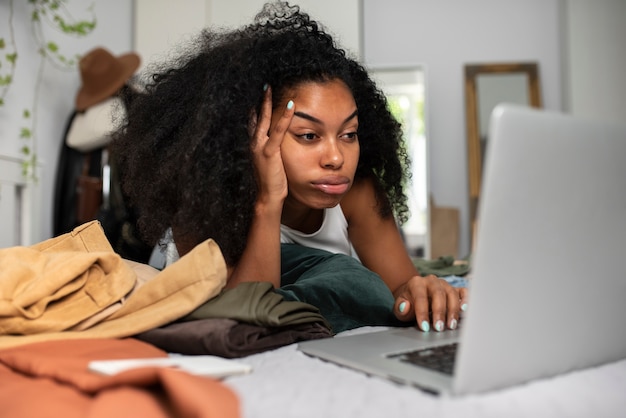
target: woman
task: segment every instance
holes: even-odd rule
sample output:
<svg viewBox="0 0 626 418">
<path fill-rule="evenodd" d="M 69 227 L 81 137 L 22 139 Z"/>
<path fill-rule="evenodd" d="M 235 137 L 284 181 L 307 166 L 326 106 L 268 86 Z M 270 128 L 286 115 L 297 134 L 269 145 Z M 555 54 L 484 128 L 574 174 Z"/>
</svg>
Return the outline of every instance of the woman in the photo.
<svg viewBox="0 0 626 418">
<path fill-rule="evenodd" d="M 128 122 L 113 142 L 124 169 L 125 189 L 142 215 L 140 226 L 147 239 L 156 242 L 170 227 L 179 254 L 183 255 L 200 242 L 212 237 L 220 246 L 229 267 L 228 287 L 247 281 L 269 281 L 278 289 L 298 282 L 300 276 L 286 278 L 286 265 L 293 274 L 292 261 L 312 247 L 320 264 L 327 262 L 327 254 L 340 254 L 339 260 L 364 278 L 362 290 L 381 279 L 392 296 L 388 309 L 399 321 L 416 321 L 421 330 L 455 328 L 466 295 L 435 276 L 420 277 L 406 251 L 396 223 L 406 220 L 408 211 L 403 188 L 408 170 L 408 158 L 402 145 L 401 128 L 389 112 L 385 98 L 362 66 L 336 46 L 331 36 L 299 9 L 283 3 L 267 4 L 252 25 L 230 32 L 205 31 L 189 55 L 177 58 L 180 65 L 156 73 L 144 96 L 135 100 L 128 114 Z M 285 291 L 284 295 L 310 302 L 306 294 Z M 300 266 L 311 265 L 307 258 Z M 326 296 L 318 299 L 323 306 Z M 375 319 L 366 323 L 381 324 Z"/>
</svg>

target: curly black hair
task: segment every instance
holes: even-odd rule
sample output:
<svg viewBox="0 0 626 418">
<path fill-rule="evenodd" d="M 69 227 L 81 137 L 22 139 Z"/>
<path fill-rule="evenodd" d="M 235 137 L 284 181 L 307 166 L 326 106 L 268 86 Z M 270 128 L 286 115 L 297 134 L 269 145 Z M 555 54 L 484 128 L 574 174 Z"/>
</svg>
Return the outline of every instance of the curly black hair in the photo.
<svg viewBox="0 0 626 418">
<path fill-rule="evenodd" d="M 167 228 L 173 227 L 176 241 L 181 240 L 194 245 L 210 237 L 218 243 L 228 265 L 236 265 L 244 249 L 254 213 L 257 190 L 248 126 L 252 111 L 260 111 L 265 83 L 272 87 L 273 103 L 279 103 L 288 90 L 304 82 L 322 82 L 341 79 L 352 92 L 359 112 L 359 129 L 360 156 L 355 179 L 372 178 L 376 187 L 379 212 L 382 217 L 394 216 L 401 223 L 407 219 L 408 211 L 403 187 L 409 175 L 409 160 L 403 144 L 401 127 L 389 111 L 385 97 L 369 76 L 365 68 L 338 46 L 322 26 L 297 7 L 284 2 L 272 2 L 265 5 L 252 24 L 237 30 L 204 29 L 185 53 L 152 75 L 143 93 L 134 99 L 128 110 L 126 123 L 113 135 L 112 152 L 118 157 L 124 190 L 139 213 L 139 228 L 147 242 L 156 244 Z"/>
</svg>

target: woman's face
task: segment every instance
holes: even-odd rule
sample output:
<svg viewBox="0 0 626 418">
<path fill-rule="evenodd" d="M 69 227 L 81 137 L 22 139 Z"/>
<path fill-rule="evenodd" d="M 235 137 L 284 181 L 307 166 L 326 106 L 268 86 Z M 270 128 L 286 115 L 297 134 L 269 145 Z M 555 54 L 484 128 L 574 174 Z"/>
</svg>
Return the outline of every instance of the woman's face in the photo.
<svg viewBox="0 0 626 418">
<path fill-rule="evenodd" d="M 288 182 L 289 191 L 286 203 L 292 205 L 320 209 L 336 206 L 352 185 L 359 158 L 360 148 L 357 134 L 358 126 L 357 107 L 351 92 L 344 82 L 335 79 L 327 82 L 309 82 L 301 84 L 290 90 L 284 95 L 284 103 L 279 103 L 277 109 L 283 109 L 289 100 L 294 100 L 295 112 L 281 146 L 281 154 Z M 273 124 L 280 116 L 277 111 L 273 113 Z"/>
</svg>

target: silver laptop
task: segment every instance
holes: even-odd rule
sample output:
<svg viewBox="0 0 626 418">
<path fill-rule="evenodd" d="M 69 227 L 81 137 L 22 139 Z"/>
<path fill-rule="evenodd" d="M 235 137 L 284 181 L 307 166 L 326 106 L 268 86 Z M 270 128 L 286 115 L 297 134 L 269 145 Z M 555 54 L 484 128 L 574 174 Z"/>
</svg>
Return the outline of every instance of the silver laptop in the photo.
<svg viewBox="0 0 626 418">
<path fill-rule="evenodd" d="M 411 327 L 304 342 L 298 346 L 304 353 L 436 393 L 458 395 L 494 390 L 626 358 L 626 327 L 622 324 L 626 314 L 626 127 L 582 120 L 563 114 L 504 104 L 496 107 L 492 114 L 480 206 L 476 246 L 474 254 L 468 310 L 456 331 L 423 333 Z M 440 351 L 456 350 L 453 365 L 434 370 L 423 364 Z"/>
</svg>

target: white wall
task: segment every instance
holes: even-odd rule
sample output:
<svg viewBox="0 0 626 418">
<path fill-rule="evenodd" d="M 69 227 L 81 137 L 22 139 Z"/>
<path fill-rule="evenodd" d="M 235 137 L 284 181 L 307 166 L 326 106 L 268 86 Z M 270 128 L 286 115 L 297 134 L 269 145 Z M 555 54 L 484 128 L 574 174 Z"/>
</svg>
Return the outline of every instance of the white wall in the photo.
<svg viewBox="0 0 626 418">
<path fill-rule="evenodd" d="M 426 0 L 363 0 L 363 53 L 366 64 L 375 65 L 400 65 L 423 64 L 427 71 L 427 85 L 430 163 L 430 189 L 438 205 L 456 207 L 461 210 L 461 223 L 459 255 L 463 256 L 469 253 L 467 153 L 463 79 L 463 66 L 467 63 L 482 63 L 506 61 L 538 61 L 539 65 L 544 107 L 558 110 L 562 109 L 559 14 L 559 0 L 527 0 L 523 1 L 475 0 L 470 2 L 463 0 L 434 1 Z"/>
<path fill-rule="evenodd" d="M 361 4 L 359 0 L 296 0 L 289 3 L 298 5 L 313 18 L 325 25 L 328 32 L 332 34 L 339 44 L 357 57 L 360 56 L 360 45 L 361 23 L 360 8 Z M 226 1 L 214 0 L 206 0 L 210 5 L 210 10 L 208 23 L 229 26 L 239 26 L 249 22 L 261 8 L 266 0 L 230 0 Z"/>
<path fill-rule="evenodd" d="M 38 233 L 33 236 L 36 242 L 52 237 L 52 215 L 54 187 L 58 156 L 66 122 L 73 109 L 75 96 L 80 84 L 80 77 L 77 70 L 63 71 L 46 64 L 39 93 L 39 104 L 37 109 L 36 140 L 36 151 L 42 164 L 38 174 L 41 206 L 37 208 L 40 219 Z M 8 38 L 9 34 L 8 20 L 11 2 L 14 8 L 13 26 L 19 54 L 14 82 L 5 100 L 6 105 L 0 108 L 0 154 L 16 157 L 21 157 L 20 149 L 24 141 L 19 139 L 20 128 L 23 124 L 21 114 L 23 108 L 32 108 L 39 58 L 31 32 L 31 5 L 26 1 L 22 0 L 0 1 L 0 37 Z M 132 3 L 127 0 L 68 0 L 67 9 L 77 18 L 87 18 L 91 17 L 86 11 L 91 5 L 97 18 L 97 27 L 89 36 L 82 38 L 74 38 L 51 31 L 46 31 L 60 46 L 63 55 L 68 56 L 84 53 L 97 46 L 106 47 L 115 54 L 129 52 L 132 44 Z M 0 233 L 10 230 L 13 226 L 15 219 L 0 219 Z"/>
<path fill-rule="evenodd" d="M 606 121 L 622 123 L 626 120 L 626 24 L 626 0 L 605 0 L 592 2 L 585 0 L 568 0 L 564 5 L 566 43 L 565 48 L 566 56 L 567 80 L 570 87 L 565 97 L 565 109 L 575 115 Z"/>
<path fill-rule="evenodd" d="M 199 32 L 206 24 L 209 11 L 207 0 L 186 0 L 182 2 L 169 0 L 135 0 L 135 9 L 133 26 L 134 40 L 133 49 L 144 58 L 139 71 L 144 71 L 149 64 L 155 62 L 160 62 L 167 59 L 170 53 L 175 52 L 176 46 Z"/>
<path fill-rule="evenodd" d="M 177 45 L 196 35 L 203 27 L 211 25 L 232 28 L 251 23 L 254 17 L 261 9 L 266 0 L 187 0 L 183 2 L 168 0 L 135 0 L 136 7 L 135 34 L 135 50 L 147 59 L 144 64 L 167 59 L 170 53 L 175 53 Z M 342 46 L 358 57 L 360 53 L 360 0 L 355 0 L 302 0 L 295 2 L 314 18 L 324 23 Z"/>
</svg>

